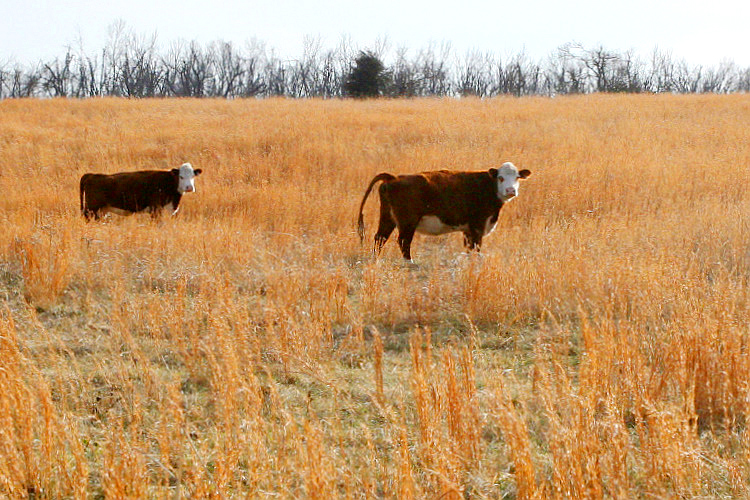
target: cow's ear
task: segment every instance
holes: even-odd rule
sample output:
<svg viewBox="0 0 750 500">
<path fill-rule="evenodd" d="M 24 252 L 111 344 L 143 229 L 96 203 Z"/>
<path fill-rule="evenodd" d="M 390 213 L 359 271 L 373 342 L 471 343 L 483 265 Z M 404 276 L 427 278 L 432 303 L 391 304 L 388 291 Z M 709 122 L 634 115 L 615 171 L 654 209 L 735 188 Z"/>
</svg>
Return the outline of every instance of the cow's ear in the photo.
<svg viewBox="0 0 750 500">
<path fill-rule="evenodd" d="M 494 179 L 497 178 L 498 170 L 497 168 L 490 168 L 488 171 L 490 177 Z"/>
<path fill-rule="evenodd" d="M 194 171 L 193 171 L 195 176 L 197 176 L 201 174 L 202 173 L 202 169 L 194 169 Z"/>
<path fill-rule="evenodd" d="M 175 168 L 172 168 L 170 172 L 172 175 L 179 176 L 179 169 Z"/>
<path fill-rule="evenodd" d="M 527 169 L 524 169 L 519 172 L 519 177 L 522 179 L 524 179 L 530 176 L 531 175 L 531 171 Z"/>
</svg>

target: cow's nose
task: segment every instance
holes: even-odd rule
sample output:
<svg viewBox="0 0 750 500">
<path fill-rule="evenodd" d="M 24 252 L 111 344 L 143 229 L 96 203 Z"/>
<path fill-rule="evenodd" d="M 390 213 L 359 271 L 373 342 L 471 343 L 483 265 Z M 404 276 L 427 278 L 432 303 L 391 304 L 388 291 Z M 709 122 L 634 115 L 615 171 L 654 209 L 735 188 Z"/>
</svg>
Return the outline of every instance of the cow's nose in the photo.
<svg viewBox="0 0 750 500">
<path fill-rule="evenodd" d="M 195 189 L 191 186 L 187 186 L 186 191 L 187 192 L 193 192 L 194 190 Z"/>
<path fill-rule="evenodd" d="M 506 190 L 506 196 L 510 197 L 514 197 L 516 194 L 515 189 L 511 188 L 507 189 Z"/>
</svg>

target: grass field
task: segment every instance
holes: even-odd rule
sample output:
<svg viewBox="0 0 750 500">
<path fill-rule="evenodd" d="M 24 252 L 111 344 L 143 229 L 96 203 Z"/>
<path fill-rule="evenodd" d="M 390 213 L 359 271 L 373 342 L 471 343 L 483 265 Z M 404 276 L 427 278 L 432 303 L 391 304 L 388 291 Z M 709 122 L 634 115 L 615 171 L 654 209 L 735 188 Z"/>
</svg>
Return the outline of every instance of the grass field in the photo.
<svg viewBox="0 0 750 500">
<path fill-rule="evenodd" d="M 595 95 L 549 99 L 324 101 L 264 100 L 5 100 L 0 107 L 0 498 L 567 498 L 742 497 L 750 486 L 750 96 Z M 370 253 L 377 216 L 377 195 L 366 205 L 367 243 L 361 246 L 355 232 L 356 211 L 368 181 L 378 172 L 404 173 L 444 168 L 485 170 L 506 160 L 533 171 L 517 198 L 502 210 L 496 231 L 485 239 L 481 257 L 463 253 L 461 236 L 416 237 L 412 250 L 419 267 L 405 266 L 393 240 L 378 261 Z M 78 212 L 78 181 L 82 173 L 177 167 L 186 160 L 204 171 L 174 217 L 116 216 L 86 224 Z"/>
</svg>

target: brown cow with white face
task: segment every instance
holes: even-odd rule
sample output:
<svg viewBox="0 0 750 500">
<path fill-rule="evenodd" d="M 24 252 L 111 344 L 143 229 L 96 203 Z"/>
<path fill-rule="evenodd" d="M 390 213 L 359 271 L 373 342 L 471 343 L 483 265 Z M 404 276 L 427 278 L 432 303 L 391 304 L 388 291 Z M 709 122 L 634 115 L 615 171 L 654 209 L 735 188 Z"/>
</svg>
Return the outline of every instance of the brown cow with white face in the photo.
<svg viewBox="0 0 750 500">
<path fill-rule="evenodd" d="M 500 167 L 478 172 L 463 172 L 443 170 L 410 175 L 395 176 L 388 173 L 381 173 L 370 182 L 360 206 L 358 228 L 360 239 L 364 239 L 363 207 L 374 185 L 380 181 L 380 216 L 374 247 L 376 255 L 380 251 L 394 229 L 399 227 L 398 243 L 404 258 L 411 261 L 410 246 L 415 232 L 431 235 L 437 235 L 459 231 L 463 232 L 465 245 L 470 250 L 475 249 L 479 251 L 483 237 L 487 235 L 494 229 L 502 206 L 518 195 L 520 179 L 525 179 L 532 173 L 526 169 L 519 171 L 510 161 Z"/>
<path fill-rule="evenodd" d="M 185 163 L 179 167 L 167 171 L 157 170 L 148 170 L 119 173 L 109 175 L 88 173 L 82 176 L 80 182 L 80 206 L 82 214 L 88 221 L 92 216 L 97 219 L 108 212 L 124 215 L 145 211 L 157 216 L 164 209 L 176 215 L 183 193 L 195 191 L 194 178 L 202 173 L 202 169 L 194 169 L 190 163 Z"/>
</svg>

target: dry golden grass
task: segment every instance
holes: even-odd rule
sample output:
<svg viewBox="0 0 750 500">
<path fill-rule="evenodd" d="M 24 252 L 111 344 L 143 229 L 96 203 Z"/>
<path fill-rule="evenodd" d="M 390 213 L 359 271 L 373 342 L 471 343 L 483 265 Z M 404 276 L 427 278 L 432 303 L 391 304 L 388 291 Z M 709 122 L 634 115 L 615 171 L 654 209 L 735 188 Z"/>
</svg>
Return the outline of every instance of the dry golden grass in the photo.
<svg viewBox="0 0 750 500">
<path fill-rule="evenodd" d="M 750 299 L 750 96 L 601 96 L 550 99 L 371 101 L 46 100 L 0 102 L 0 433 L 0 497 L 225 498 L 233 497 L 464 498 L 743 497 L 750 486 Z M 369 201 L 365 213 L 370 242 L 361 248 L 354 227 L 357 207 L 368 181 L 379 171 L 400 173 L 443 168 L 484 169 L 507 160 L 534 171 L 517 200 L 503 209 L 497 229 L 485 242 L 482 258 L 463 254 L 460 235 L 415 239 L 416 269 L 402 264 L 392 241 L 379 261 L 370 256 L 378 202 Z M 77 186 L 81 173 L 175 167 L 186 160 L 205 170 L 175 218 L 117 217 L 86 225 L 79 214 Z"/>
</svg>

